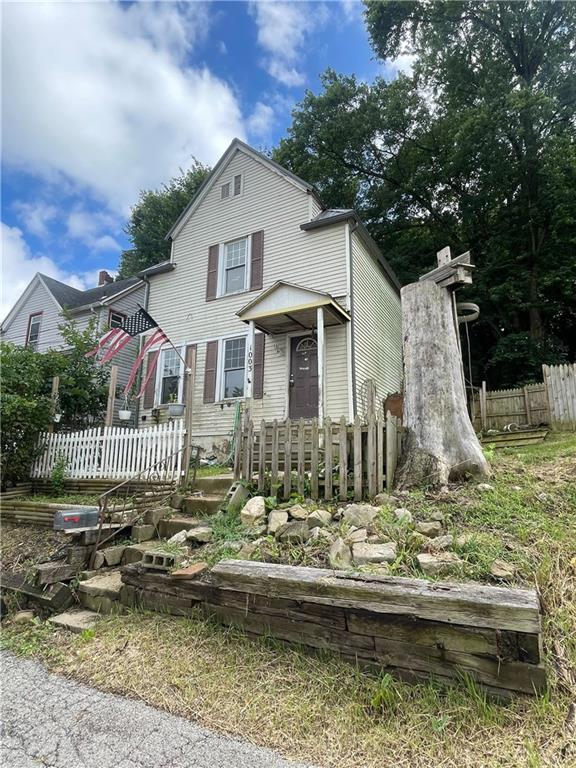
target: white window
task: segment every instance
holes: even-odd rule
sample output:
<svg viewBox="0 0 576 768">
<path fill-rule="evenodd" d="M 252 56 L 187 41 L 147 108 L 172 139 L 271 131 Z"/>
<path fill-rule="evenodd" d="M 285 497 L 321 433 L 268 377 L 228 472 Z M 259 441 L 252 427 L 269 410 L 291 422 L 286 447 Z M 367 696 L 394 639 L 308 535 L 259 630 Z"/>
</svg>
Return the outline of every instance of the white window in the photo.
<svg viewBox="0 0 576 768">
<path fill-rule="evenodd" d="M 222 185 L 221 188 L 221 200 L 226 199 L 230 197 L 230 184 L 229 182 L 227 183 Z"/>
<path fill-rule="evenodd" d="M 181 391 L 182 369 L 181 371 L 182 362 L 176 351 L 172 349 L 166 349 L 161 354 L 161 363 L 159 367 L 159 377 L 157 402 L 161 405 L 178 402 Z"/>
<path fill-rule="evenodd" d="M 38 345 L 42 316 L 42 312 L 31 315 L 30 314 L 29 321 L 27 339 L 26 345 L 32 349 L 36 349 Z"/>
<path fill-rule="evenodd" d="M 246 290 L 247 280 L 248 246 L 248 238 L 244 238 L 230 242 L 225 243 L 223 249 L 221 284 L 221 295 L 242 291 Z"/>
<path fill-rule="evenodd" d="M 119 328 L 127 317 L 121 313 L 117 312 L 111 310 L 109 316 L 109 324 L 110 328 Z"/>
<path fill-rule="evenodd" d="M 245 372 L 246 340 L 245 336 L 237 338 L 227 339 L 222 342 L 221 393 L 220 399 L 240 398 L 244 396 L 245 386 Z"/>
<path fill-rule="evenodd" d="M 242 176 L 243 175 L 239 174 L 234 176 L 232 180 L 225 183 L 221 185 L 221 200 L 226 200 L 231 198 L 231 196 L 235 197 L 240 195 L 242 192 Z"/>
<path fill-rule="evenodd" d="M 242 188 L 242 175 L 237 175 L 235 176 L 234 177 L 233 186 L 233 190 L 234 196 L 237 196 L 241 194 Z"/>
</svg>

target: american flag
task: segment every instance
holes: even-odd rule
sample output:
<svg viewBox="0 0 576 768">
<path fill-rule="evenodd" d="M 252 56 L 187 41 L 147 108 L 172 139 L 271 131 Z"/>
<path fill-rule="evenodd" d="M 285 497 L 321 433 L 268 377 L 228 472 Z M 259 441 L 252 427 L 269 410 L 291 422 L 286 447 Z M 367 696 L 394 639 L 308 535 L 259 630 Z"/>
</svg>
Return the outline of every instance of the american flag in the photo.
<svg viewBox="0 0 576 768">
<path fill-rule="evenodd" d="M 108 362 L 130 342 L 133 338 L 151 330 L 157 329 L 144 344 L 131 370 L 124 392 L 128 394 L 136 378 L 139 367 L 149 349 L 157 344 L 161 345 L 169 340 L 165 333 L 159 328 L 158 323 L 141 307 L 136 313 L 124 320 L 120 326 L 111 329 L 103 335 L 94 349 L 87 353 L 87 357 L 96 355 L 100 352 L 104 353 L 97 363 L 101 365 Z M 148 366 L 146 378 L 137 397 L 141 396 L 157 362 L 160 349 L 153 357 L 152 364 Z"/>
</svg>

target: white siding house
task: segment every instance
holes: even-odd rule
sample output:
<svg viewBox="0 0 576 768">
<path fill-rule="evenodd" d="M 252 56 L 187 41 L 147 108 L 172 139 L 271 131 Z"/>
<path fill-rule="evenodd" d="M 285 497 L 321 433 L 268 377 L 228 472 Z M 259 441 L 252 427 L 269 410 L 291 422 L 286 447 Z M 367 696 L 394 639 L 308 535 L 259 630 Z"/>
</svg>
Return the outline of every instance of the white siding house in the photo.
<svg viewBox="0 0 576 768">
<path fill-rule="evenodd" d="M 144 304 L 146 285 L 139 277 L 115 282 L 102 270 L 99 287 L 81 291 L 40 273 L 36 274 L 1 325 L 0 340 L 23 346 L 31 346 L 40 352 L 45 352 L 50 349 L 65 350 L 66 346 L 58 328 L 64 320 L 64 312 L 70 315 L 80 330 L 86 327 L 92 318 L 96 317 L 96 328 L 103 332 L 109 326 L 120 322 L 137 311 L 139 304 Z M 138 353 L 139 341 L 135 338 L 121 350 L 112 362 L 118 366 L 118 392 L 126 384 L 130 370 Z M 121 398 L 116 398 L 114 422 L 119 425 L 118 410 L 124 406 Z"/>
<path fill-rule="evenodd" d="M 255 421 L 319 416 L 353 419 L 361 410 L 362 387 L 367 379 L 375 380 L 379 398 L 400 390 L 402 375 L 399 283 L 353 210 L 326 210 L 311 186 L 237 139 L 230 146 L 170 232 L 172 259 L 140 274 L 149 284 L 148 310 L 183 356 L 196 360 L 191 374 L 186 375 L 183 361 L 167 346 L 163 348 L 155 375 L 150 380 L 139 415 L 142 424 L 168 419 L 168 402 L 184 402 L 185 382 L 193 381 L 192 440 L 209 451 L 227 453 L 237 402 L 249 409 Z"/>
</svg>

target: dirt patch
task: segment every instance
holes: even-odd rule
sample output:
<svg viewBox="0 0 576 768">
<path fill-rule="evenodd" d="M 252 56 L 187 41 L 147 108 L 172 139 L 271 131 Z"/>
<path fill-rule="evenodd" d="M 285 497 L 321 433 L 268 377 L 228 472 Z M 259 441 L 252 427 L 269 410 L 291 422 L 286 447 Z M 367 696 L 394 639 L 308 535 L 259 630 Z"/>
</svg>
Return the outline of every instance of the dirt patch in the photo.
<svg viewBox="0 0 576 768">
<path fill-rule="evenodd" d="M 28 526 L 11 523 L 3 523 L 0 542 L 0 567 L 3 572 L 13 572 L 25 570 L 39 563 L 50 559 L 65 546 L 67 538 L 65 534 L 47 529 L 34 526 Z"/>
</svg>

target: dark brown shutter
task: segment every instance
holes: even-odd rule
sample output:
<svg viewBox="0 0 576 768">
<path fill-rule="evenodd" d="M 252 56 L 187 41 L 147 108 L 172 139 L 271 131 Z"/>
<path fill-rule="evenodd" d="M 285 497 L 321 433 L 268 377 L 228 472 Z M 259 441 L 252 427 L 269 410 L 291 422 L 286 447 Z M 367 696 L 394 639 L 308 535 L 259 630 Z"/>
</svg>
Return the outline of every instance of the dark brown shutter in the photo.
<svg viewBox="0 0 576 768">
<path fill-rule="evenodd" d="M 186 404 L 188 381 L 194 381 L 196 354 L 196 345 L 193 344 L 186 347 L 184 358 L 186 363 L 183 375 L 184 375 L 183 387 L 182 402 Z M 191 373 L 189 376 L 186 372 L 186 368 L 191 368 Z"/>
<path fill-rule="evenodd" d="M 215 299 L 217 295 L 219 251 L 219 245 L 213 245 L 209 247 L 207 280 L 206 293 L 206 299 L 207 301 Z"/>
<path fill-rule="evenodd" d="M 264 375 L 265 334 L 263 333 L 255 334 L 254 347 L 253 380 L 253 399 L 262 399 L 263 395 Z"/>
<path fill-rule="evenodd" d="M 204 388 L 203 399 L 204 403 L 214 403 L 216 400 L 216 375 L 218 351 L 218 341 L 209 341 L 206 345 L 205 374 L 204 381 Z"/>
<path fill-rule="evenodd" d="M 252 234 L 251 261 L 251 271 L 250 290 L 258 290 L 262 289 L 263 283 L 263 251 L 264 231 L 259 231 Z"/>
<path fill-rule="evenodd" d="M 147 383 L 144 394 L 143 401 L 143 409 L 150 409 L 154 407 L 155 401 L 155 392 L 156 376 L 153 374 Z M 150 352 L 147 356 L 146 375 L 152 362 L 156 352 Z"/>
</svg>

